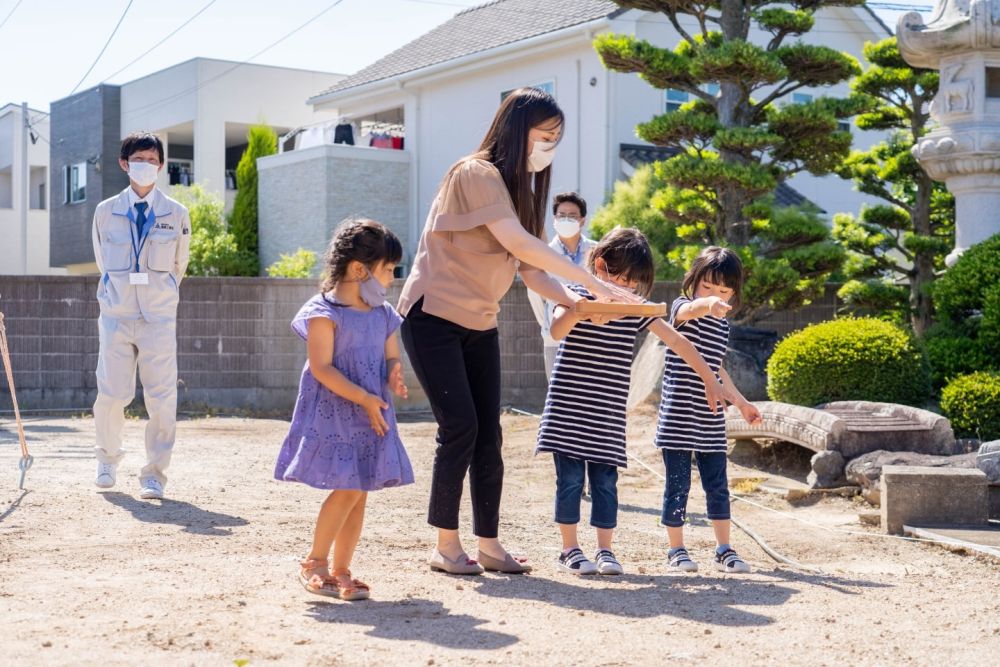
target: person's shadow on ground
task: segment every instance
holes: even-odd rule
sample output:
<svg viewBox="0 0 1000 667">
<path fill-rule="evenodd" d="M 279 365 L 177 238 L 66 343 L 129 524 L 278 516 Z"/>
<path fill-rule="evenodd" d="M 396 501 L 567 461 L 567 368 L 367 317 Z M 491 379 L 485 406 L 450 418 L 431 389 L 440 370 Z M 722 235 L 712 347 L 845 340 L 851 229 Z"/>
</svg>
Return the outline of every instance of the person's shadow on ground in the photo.
<svg viewBox="0 0 1000 667">
<path fill-rule="evenodd" d="M 106 492 L 98 494 L 110 503 L 131 513 L 134 518 L 147 523 L 170 524 L 182 527 L 184 532 L 210 536 L 227 536 L 232 534 L 231 528 L 248 525 L 248 521 L 241 517 L 206 510 L 187 502 L 170 499 L 165 499 L 155 502 L 139 500 L 129 495 L 118 492 Z"/>
<path fill-rule="evenodd" d="M 334 600 L 327 602 L 309 600 L 306 615 L 319 622 L 371 626 L 370 630 L 365 633 L 369 636 L 410 642 L 421 641 L 448 648 L 490 650 L 511 646 L 520 640 L 515 636 L 478 627 L 488 621 L 465 614 L 451 614 L 440 601 L 411 598 L 400 600 L 369 600 L 350 603 Z"/>
</svg>

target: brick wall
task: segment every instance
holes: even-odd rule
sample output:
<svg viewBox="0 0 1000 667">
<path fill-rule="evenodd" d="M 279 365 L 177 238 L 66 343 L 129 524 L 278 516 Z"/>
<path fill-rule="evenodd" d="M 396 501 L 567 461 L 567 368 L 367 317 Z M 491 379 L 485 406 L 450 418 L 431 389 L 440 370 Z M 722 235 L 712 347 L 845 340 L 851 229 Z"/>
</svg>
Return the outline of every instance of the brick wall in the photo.
<svg viewBox="0 0 1000 667">
<path fill-rule="evenodd" d="M 315 281 L 248 278 L 187 278 L 182 284 L 178 320 L 179 399 L 183 408 L 196 409 L 204 407 L 287 410 L 293 405 L 306 349 L 288 325 L 301 304 L 316 292 Z M 96 397 L 95 371 L 98 351 L 96 277 L 62 276 L 0 276 L 0 310 L 4 313 L 19 403 L 26 409 L 88 410 Z M 504 403 L 536 409 L 544 400 L 545 384 L 541 341 L 523 285 L 517 282 L 502 303 L 500 326 Z M 829 319 L 836 313 L 835 290 L 831 289 L 821 303 L 763 324 L 782 335 L 809 322 Z M 410 373 L 411 399 L 400 409 L 424 409 L 427 403 Z M 677 283 L 658 283 L 653 296 L 668 302 L 677 294 Z M 10 395 L 3 380 L 0 409 L 10 408 Z M 399 280 L 390 292 L 390 300 L 395 303 L 401 284 Z"/>
</svg>

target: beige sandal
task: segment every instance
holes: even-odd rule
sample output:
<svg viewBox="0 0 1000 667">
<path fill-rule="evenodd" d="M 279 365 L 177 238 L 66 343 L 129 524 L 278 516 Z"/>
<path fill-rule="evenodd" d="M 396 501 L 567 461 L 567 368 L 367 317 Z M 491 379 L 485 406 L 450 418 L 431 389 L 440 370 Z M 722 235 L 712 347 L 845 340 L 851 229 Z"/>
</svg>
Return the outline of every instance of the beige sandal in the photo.
<svg viewBox="0 0 1000 667">
<path fill-rule="evenodd" d="M 340 588 L 339 596 L 342 600 L 349 601 L 368 599 L 370 596 L 370 587 L 362 581 L 357 579 L 353 579 L 350 570 L 345 568 L 333 569 L 333 576 L 336 580 L 337 584 Z M 347 581 L 346 585 L 339 577 L 346 577 Z"/>
<path fill-rule="evenodd" d="M 318 595 L 341 598 L 341 587 L 338 579 L 330 574 L 327 559 L 303 559 L 300 563 L 299 581 L 308 592 Z M 322 569 L 323 574 L 315 572 Z"/>
</svg>

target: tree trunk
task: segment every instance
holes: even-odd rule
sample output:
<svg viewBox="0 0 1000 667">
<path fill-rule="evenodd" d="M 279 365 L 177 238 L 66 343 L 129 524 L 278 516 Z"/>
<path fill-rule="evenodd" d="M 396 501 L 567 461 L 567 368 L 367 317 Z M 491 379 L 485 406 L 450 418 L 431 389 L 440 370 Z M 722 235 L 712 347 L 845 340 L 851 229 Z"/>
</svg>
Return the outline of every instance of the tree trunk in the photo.
<svg viewBox="0 0 1000 667">
<path fill-rule="evenodd" d="M 918 336 L 923 334 L 932 323 L 933 307 L 928 290 L 929 284 L 935 279 L 934 270 L 934 253 L 924 250 L 914 252 L 914 264 L 910 284 L 911 325 Z M 931 198 L 933 183 L 926 174 L 922 173 L 918 177 L 912 219 L 913 230 L 915 234 L 929 238 L 932 234 L 931 215 Z"/>
<path fill-rule="evenodd" d="M 717 242 L 725 241 L 730 244 L 745 245 L 749 242 L 750 223 L 744 219 L 743 209 L 748 203 L 737 188 L 723 186 L 716 189 L 720 210 L 720 224 L 716 234 Z M 739 108 L 749 103 L 744 99 L 739 86 L 734 82 L 721 81 L 720 86 L 720 93 L 717 105 L 717 114 L 720 125 L 725 128 L 745 125 L 746 109 Z M 748 33 L 750 5 L 742 0 L 723 0 L 720 4 L 720 15 L 719 28 L 727 40 L 746 40 Z M 743 156 L 720 149 L 720 160 L 732 163 L 743 163 Z"/>
</svg>

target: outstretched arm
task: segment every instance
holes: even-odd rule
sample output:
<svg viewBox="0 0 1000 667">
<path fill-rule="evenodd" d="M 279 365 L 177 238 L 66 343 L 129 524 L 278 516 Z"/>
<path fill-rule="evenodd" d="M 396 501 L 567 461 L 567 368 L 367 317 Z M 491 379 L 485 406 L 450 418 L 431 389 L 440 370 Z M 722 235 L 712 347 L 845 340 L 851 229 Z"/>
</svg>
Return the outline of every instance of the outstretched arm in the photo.
<svg viewBox="0 0 1000 667">
<path fill-rule="evenodd" d="M 650 331 L 658 337 L 679 356 L 690 368 L 696 372 L 705 384 L 707 402 L 712 412 L 716 413 L 720 405 L 724 410 L 725 404 L 725 399 L 722 388 L 717 377 L 691 342 L 662 319 L 656 319 L 649 327 Z"/>
</svg>

